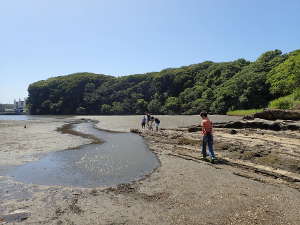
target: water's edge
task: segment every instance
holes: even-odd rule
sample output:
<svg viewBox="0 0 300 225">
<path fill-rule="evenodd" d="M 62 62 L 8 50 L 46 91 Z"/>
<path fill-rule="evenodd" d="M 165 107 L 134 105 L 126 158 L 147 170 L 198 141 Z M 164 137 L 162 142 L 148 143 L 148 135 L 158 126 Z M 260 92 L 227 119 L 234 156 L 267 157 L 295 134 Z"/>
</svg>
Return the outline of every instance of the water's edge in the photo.
<svg viewBox="0 0 300 225">
<path fill-rule="evenodd" d="M 9 169 L 5 176 L 9 176 L 20 182 L 41 185 L 49 185 L 87 187 L 98 187 L 100 186 L 107 187 L 125 183 L 129 183 L 143 179 L 153 172 L 160 166 L 160 162 L 157 156 L 151 151 L 143 138 L 135 134 L 103 131 L 95 126 L 97 121 L 83 120 L 85 121 L 73 121 L 62 126 L 57 131 L 92 139 L 92 144 L 83 145 L 76 148 L 56 151 L 40 158 L 38 161 L 31 162 Z"/>
</svg>

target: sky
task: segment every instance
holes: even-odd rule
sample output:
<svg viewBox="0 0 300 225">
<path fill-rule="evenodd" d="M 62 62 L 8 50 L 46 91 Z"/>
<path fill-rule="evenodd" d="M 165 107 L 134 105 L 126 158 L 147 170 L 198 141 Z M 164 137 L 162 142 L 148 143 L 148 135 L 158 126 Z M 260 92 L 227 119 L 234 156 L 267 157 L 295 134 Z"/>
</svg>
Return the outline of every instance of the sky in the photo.
<svg viewBox="0 0 300 225">
<path fill-rule="evenodd" d="M 300 48 L 300 0 L 142 0 L 0 0 L 0 103 L 13 103 L 14 99 L 28 97 L 27 89 L 30 83 L 56 76 L 79 72 L 90 72 L 118 76 L 157 71 L 167 68 L 184 66 L 209 60 L 217 62 L 234 60 L 240 58 L 244 58 L 252 61 L 266 51 L 279 49 L 285 53 Z"/>
</svg>

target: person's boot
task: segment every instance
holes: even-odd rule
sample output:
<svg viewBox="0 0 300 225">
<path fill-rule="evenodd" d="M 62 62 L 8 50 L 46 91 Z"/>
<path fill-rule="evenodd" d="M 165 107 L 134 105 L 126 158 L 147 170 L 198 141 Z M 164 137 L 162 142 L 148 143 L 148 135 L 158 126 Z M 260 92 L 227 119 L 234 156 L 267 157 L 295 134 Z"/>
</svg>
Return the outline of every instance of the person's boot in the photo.
<svg viewBox="0 0 300 225">
<path fill-rule="evenodd" d="M 216 163 L 216 158 L 211 158 L 210 161 L 212 164 Z"/>
<path fill-rule="evenodd" d="M 202 158 L 203 161 L 208 161 L 207 156 L 205 155 L 203 155 Z"/>
</svg>

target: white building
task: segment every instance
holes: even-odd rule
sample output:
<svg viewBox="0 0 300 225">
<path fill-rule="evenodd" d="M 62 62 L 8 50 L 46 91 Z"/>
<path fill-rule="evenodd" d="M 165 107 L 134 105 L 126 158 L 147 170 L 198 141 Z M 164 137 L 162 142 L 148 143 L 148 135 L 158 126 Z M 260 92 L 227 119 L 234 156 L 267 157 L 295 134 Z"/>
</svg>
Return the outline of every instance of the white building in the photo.
<svg viewBox="0 0 300 225">
<path fill-rule="evenodd" d="M 25 111 L 26 103 L 26 99 L 23 100 L 19 99 L 19 101 L 14 100 L 14 106 L 15 112 L 20 113 L 20 112 L 24 112 Z"/>
</svg>

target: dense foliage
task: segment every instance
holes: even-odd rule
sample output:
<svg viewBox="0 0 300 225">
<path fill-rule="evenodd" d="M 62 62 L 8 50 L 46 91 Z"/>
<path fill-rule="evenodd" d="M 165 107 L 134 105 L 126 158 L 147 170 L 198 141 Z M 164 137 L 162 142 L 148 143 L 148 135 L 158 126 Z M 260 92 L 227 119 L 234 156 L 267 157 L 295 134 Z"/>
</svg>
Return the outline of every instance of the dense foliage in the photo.
<svg viewBox="0 0 300 225">
<path fill-rule="evenodd" d="M 300 109 L 300 88 L 296 88 L 293 93 L 289 95 L 281 97 L 270 102 L 269 104 L 269 108 L 282 109 Z"/>
<path fill-rule="evenodd" d="M 291 94 L 295 88 L 299 87 L 300 85 L 300 50 L 297 50 L 290 53 L 285 61 L 272 69 L 268 75 L 268 81 L 271 85 L 271 92 L 276 95 L 281 96 L 289 94 Z"/>
<path fill-rule="evenodd" d="M 28 101 L 30 114 L 142 114 L 147 111 L 157 114 L 194 114 L 204 110 L 213 113 L 225 113 L 229 110 L 257 108 L 267 107 L 269 101 L 292 92 L 300 83 L 300 75 L 299 71 L 300 61 L 300 50 L 287 54 L 283 54 L 278 49 L 264 53 L 256 61 L 252 62 L 241 59 L 230 62 L 217 63 L 208 61 L 178 68 L 170 68 L 157 72 L 119 77 L 88 73 L 79 73 L 51 78 L 33 83 L 28 88 L 29 96 Z M 280 91 L 283 87 L 289 87 L 290 91 Z"/>
</svg>

